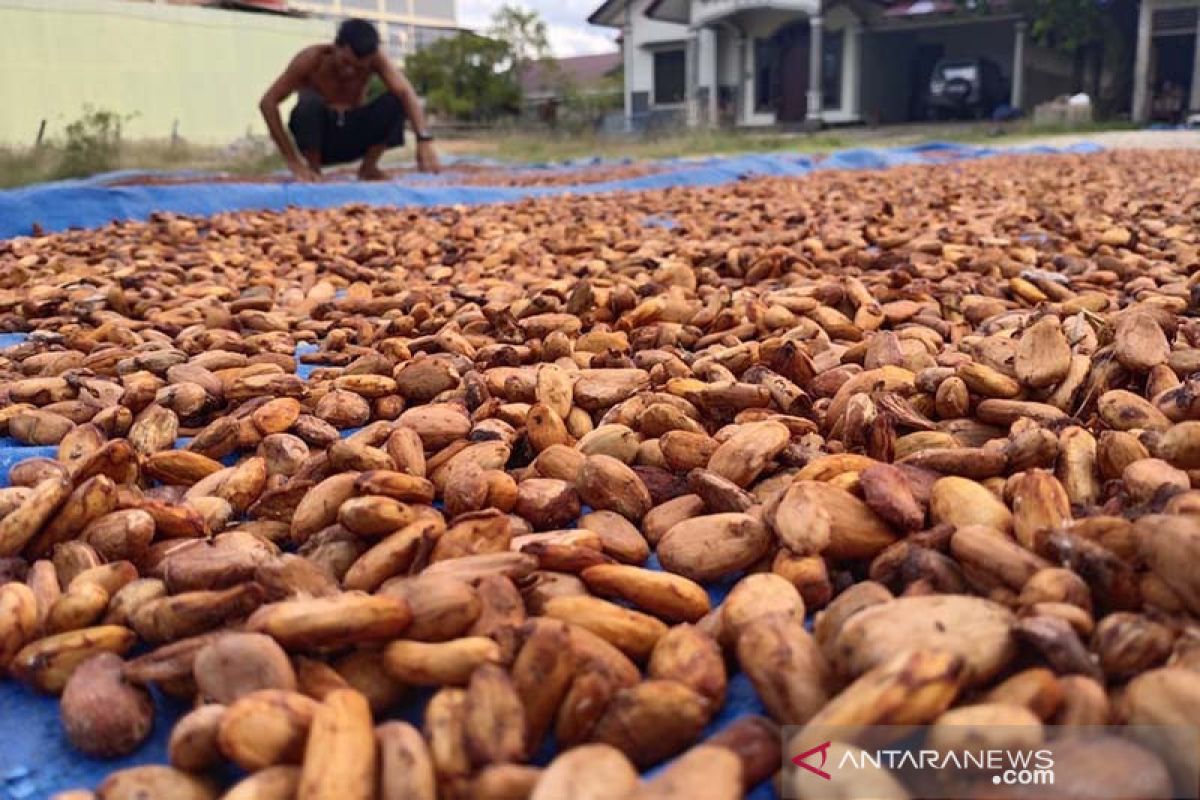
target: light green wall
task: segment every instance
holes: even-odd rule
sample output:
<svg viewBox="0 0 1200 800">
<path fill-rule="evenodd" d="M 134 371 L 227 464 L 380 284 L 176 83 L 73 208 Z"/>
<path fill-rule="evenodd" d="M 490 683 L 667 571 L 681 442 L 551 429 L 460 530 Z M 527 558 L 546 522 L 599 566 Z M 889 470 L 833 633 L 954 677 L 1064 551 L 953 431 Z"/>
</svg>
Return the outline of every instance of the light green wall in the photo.
<svg viewBox="0 0 1200 800">
<path fill-rule="evenodd" d="M 332 39 L 332 22 L 124 0 L 0 0 L 0 144 L 32 145 L 42 118 L 47 120 L 47 135 L 60 135 L 65 124 L 80 116 L 85 102 L 102 109 L 138 114 L 125 127 L 127 138 L 168 138 L 177 120 L 179 135 L 192 142 L 221 145 L 250 133 L 266 133 L 256 105 L 263 91 L 301 47 Z"/>
</svg>

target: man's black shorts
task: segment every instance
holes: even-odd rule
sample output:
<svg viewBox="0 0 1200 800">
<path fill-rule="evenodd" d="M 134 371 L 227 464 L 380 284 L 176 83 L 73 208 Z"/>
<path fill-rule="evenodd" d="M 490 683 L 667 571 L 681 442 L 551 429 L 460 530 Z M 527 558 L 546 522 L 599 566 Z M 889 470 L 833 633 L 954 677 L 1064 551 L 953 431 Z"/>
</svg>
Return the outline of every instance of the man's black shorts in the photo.
<svg viewBox="0 0 1200 800">
<path fill-rule="evenodd" d="M 343 112 L 333 109 L 316 92 L 302 91 L 290 116 L 288 126 L 301 152 L 319 151 L 321 165 L 339 164 L 360 160 L 371 146 L 382 144 L 389 148 L 403 145 L 405 116 L 402 104 L 394 94 L 387 91 L 362 106 Z"/>
</svg>

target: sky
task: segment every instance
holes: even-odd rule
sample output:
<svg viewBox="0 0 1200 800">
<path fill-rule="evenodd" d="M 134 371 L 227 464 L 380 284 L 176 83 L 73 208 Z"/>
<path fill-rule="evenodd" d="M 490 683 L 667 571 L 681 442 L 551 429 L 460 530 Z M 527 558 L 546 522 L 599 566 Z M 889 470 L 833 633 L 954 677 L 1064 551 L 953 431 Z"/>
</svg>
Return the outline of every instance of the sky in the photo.
<svg viewBox="0 0 1200 800">
<path fill-rule="evenodd" d="M 588 24 L 587 17 L 601 4 L 601 0 L 521 0 L 516 4 L 526 8 L 536 10 L 547 24 L 551 47 L 555 56 L 562 57 L 616 51 L 615 38 L 618 30 Z M 461 26 L 479 30 L 485 29 L 493 12 L 502 5 L 504 0 L 458 0 L 458 21 Z"/>
</svg>

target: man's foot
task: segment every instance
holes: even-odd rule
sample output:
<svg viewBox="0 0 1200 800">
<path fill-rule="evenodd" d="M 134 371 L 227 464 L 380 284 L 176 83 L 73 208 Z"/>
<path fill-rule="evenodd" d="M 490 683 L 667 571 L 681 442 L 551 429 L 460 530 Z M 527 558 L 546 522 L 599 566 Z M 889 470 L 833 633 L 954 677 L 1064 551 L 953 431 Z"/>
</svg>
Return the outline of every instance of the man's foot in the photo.
<svg viewBox="0 0 1200 800">
<path fill-rule="evenodd" d="M 378 165 L 361 165 L 358 171 L 358 179 L 365 181 L 381 181 L 389 179 L 387 175 Z"/>
</svg>

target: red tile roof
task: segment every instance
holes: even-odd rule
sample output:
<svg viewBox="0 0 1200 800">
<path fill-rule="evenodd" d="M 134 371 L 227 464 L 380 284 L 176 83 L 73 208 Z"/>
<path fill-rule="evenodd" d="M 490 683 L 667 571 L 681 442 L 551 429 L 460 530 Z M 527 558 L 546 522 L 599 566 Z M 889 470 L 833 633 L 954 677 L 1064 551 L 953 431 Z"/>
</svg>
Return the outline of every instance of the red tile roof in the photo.
<svg viewBox="0 0 1200 800">
<path fill-rule="evenodd" d="M 553 90 L 556 86 L 559 74 L 565 76 L 576 86 L 583 87 L 597 83 L 621 66 L 621 57 L 618 52 L 579 56 L 535 62 L 528 66 L 521 77 L 522 90 L 527 94 L 534 94 Z M 557 62 L 557 72 L 546 67 Z"/>
</svg>

